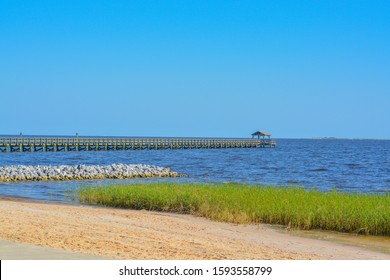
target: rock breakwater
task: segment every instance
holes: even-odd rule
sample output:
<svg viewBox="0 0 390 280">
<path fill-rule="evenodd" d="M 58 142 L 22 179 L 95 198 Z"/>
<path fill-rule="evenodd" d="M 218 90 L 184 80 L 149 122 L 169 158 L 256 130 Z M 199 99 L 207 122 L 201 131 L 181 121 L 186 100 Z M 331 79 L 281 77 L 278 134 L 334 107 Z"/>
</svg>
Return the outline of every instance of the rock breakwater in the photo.
<svg viewBox="0 0 390 280">
<path fill-rule="evenodd" d="M 121 179 L 138 178 L 161 177 L 178 177 L 180 174 L 171 171 L 169 167 L 162 167 L 140 164 L 114 164 L 106 166 L 100 165 L 72 165 L 42 166 L 41 165 L 33 166 L 20 165 L 14 166 L 0 166 L 0 182 L 34 181 L 46 181 L 51 180 L 55 181 L 76 180 L 101 179 Z"/>
</svg>

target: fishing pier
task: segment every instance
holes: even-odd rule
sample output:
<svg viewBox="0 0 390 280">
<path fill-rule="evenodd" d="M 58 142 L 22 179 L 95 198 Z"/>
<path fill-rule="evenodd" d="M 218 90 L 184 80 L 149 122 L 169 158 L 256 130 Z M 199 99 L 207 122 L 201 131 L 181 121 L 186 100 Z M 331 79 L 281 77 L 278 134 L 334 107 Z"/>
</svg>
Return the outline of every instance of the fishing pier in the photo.
<svg viewBox="0 0 390 280">
<path fill-rule="evenodd" d="M 269 139 L 259 139 L 210 138 L 152 138 L 130 137 L 122 138 L 88 137 L 21 137 L 0 137 L 0 152 L 59 152 L 82 151 L 106 151 L 141 150 L 162 150 L 185 149 L 215 149 L 238 148 L 269 148 L 276 147 L 276 141 Z"/>
</svg>

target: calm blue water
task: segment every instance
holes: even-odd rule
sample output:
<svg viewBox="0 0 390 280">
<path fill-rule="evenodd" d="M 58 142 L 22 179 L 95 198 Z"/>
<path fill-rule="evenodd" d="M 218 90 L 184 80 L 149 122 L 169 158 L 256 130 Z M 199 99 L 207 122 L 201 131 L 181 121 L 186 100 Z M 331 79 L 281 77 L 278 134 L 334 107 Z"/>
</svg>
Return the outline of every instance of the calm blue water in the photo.
<svg viewBox="0 0 390 280">
<path fill-rule="evenodd" d="M 346 192 L 381 193 L 390 191 L 390 141 L 382 140 L 305 140 L 279 139 L 277 149 L 227 149 L 205 150 L 179 150 L 95 152 L 41 153 L 0 153 L 0 166 L 9 165 L 58 165 L 95 164 L 106 165 L 116 163 L 136 164 L 141 163 L 162 166 L 170 166 L 173 171 L 188 174 L 188 178 L 163 179 L 159 180 L 176 180 L 195 182 L 243 182 L 259 184 L 270 184 L 283 186 L 290 185 L 298 185 L 308 188 L 316 187 L 324 192 L 335 188 Z M 94 181 L 0 183 L 0 197 L 9 196 L 40 200 L 63 201 L 66 193 L 81 186 L 90 185 L 95 185 L 112 182 L 112 180 L 98 180 Z M 137 179 L 124 181 L 129 182 L 141 181 Z"/>
</svg>

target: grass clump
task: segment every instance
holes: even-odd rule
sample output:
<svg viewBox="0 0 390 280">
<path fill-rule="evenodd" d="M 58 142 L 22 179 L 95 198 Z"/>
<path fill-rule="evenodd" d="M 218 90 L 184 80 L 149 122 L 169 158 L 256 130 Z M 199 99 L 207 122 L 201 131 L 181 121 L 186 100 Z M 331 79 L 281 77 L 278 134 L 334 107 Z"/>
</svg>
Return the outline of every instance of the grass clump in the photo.
<svg viewBox="0 0 390 280">
<path fill-rule="evenodd" d="M 297 229 L 317 229 L 359 233 L 374 235 L 390 235 L 390 195 L 364 194 L 353 194 L 334 191 L 327 193 L 295 187 L 284 188 L 269 186 L 259 186 L 235 184 L 215 184 L 211 185 L 199 184 L 153 183 L 154 184 L 115 185 L 104 187 L 91 187 L 83 188 L 78 191 L 79 200 L 83 203 L 93 204 L 132 209 L 143 209 L 196 215 L 217 221 L 242 224 L 253 223 L 263 223 L 284 225 Z"/>
</svg>

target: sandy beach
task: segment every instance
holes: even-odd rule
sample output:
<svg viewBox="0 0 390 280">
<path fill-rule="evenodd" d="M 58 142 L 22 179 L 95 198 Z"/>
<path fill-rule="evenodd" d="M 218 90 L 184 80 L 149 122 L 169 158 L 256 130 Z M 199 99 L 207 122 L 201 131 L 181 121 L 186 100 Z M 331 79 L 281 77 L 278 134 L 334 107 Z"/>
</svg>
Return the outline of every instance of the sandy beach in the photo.
<svg viewBox="0 0 390 280">
<path fill-rule="evenodd" d="M 267 225 L 237 225 L 215 222 L 194 216 L 155 212 L 70 205 L 1 199 L 0 204 L 0 239 L 5 240 L 0 247 L 15 244 L 34 246 L 84 254 L 90 258 L 127 259 L 272 259 L 277 260 L 292 259 L 390 259 L 390 255 L 383 253 L 349 245 L 298 236 L 278 231 Z M 33 255 L 26 255 L 25 259 L 32 259 Z M 15 258 L 15 254 L 9 254 L 10 259 Z M 50 259 L 50 251 L 46 256 Z M 1 257 L 7 260 L 7 255 Z M 12 248 L 8 247 L 8 253 Z"/>
</svg>

